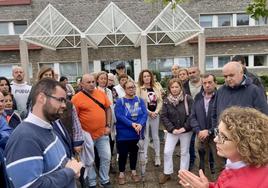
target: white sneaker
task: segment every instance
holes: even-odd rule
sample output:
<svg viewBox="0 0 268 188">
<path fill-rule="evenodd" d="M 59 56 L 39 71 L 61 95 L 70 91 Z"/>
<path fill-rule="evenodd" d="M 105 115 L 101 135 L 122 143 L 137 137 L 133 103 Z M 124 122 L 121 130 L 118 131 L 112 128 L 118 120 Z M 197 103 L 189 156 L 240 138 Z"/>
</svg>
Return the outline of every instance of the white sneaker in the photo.
<svg viewBox="0 0 268 188">
<path fill-rule="evenodd" d="M 161 165 L 161 163 L 160 156 L 155 156 L 155 166 L 157 167 Z"/>
</svg>

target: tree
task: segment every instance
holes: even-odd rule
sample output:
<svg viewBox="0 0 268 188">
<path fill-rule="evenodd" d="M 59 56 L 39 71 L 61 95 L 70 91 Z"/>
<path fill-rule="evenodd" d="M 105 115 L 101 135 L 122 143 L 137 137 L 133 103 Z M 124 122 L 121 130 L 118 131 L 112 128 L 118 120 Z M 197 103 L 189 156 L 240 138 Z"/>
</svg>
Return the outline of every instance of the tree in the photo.
<svg viewBox="0 0 268 188">
<path fill-rule="evenodd" d="M 172 5 L 173 10 L 176 6 L 178 4 L 187 1 L 185 0 L 160 0 L 162 1 L 164 5 L 166 5 L 171 2 L 172 4 Z M 145 2 L 150 3 L 154 3 L 160 1 L 158 0 L 144 0 Z"/>
<path fill-rule="evenodd" d="M 265 19 L 265 23 L 267 23 L 268 13 L 267 0 L 252 0 L 252 1 L 248 6 L 246 9 L 247 13 L 253 18 L 256 20 L 259 20 L 257 19 L 261 18 Z"/>
</svg>

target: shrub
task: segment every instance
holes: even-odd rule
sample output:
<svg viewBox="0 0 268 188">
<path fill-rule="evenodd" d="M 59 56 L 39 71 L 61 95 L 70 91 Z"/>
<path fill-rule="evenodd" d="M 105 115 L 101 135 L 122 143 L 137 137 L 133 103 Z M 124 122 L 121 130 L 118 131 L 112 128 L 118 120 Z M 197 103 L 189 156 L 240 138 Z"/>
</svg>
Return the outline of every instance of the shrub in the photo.
<svg viewBox="0 0 268 188">
<path fill-rule="evenodd" d="M 216 77 L 217 83 L 219 85 L 223 85 L 225 82 L 224 77 Z"/>
</svg>

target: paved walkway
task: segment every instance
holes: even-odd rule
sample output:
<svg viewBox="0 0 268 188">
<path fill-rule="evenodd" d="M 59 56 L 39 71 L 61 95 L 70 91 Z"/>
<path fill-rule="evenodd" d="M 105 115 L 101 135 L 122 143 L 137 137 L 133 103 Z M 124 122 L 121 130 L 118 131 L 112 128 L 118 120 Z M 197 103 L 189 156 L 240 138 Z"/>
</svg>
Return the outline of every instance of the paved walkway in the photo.
<svg viewBox="0 0 268 188">
<path fill-rule="evenodd" d="M 172 179 L 170 180 L 166 183 L 161 185 L 158 183 L 158 179 L 159 175 L 163 172 L 163 156 L 161 156 L 161 163 L 162 163 L 160 167 L 155 167 L 154 164 L 154 159 L 153 150 L 150 146 L 149 148 L 148 153 L 148 164 L 147 162 L 145 181 L 140 183 L 135 183 L 131 180 L 130 175 L 130 171 L 126 173 L 127 181 L 128 182 L 124 185 L 118 185 L 117 176 L 118 178 L 118 172 L 115 174 L 110 174 L 112 184 L 113 184 L 115 188 L 175 188 L 175 187 L 179 188 L 181 187 L 178 183 L 177 171 L 179 170 L 179 165 L 180 157 L 176 155 L 179 149 L 180 148 L 176 147 L 173 158 L 174 164 L 174 174 L 172 175 Z M 163 149 L 164 145 L 165 144 L 161 143 L 161 154 L 163 154 Z M 138 169 L 137 170 L 139 174 L 140 172 L 140 165 L 138 165 Z M 129 169 L 128 165 L 126 169 Z"/>
</svg>

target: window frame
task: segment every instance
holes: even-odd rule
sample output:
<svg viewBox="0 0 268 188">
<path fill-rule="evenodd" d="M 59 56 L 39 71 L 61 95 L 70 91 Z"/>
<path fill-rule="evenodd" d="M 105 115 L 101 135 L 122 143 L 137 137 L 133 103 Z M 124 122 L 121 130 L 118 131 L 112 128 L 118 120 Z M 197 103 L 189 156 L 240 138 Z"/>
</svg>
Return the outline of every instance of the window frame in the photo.
<svg viewBox="0 0 268 188">
<path fill-rule="evenodd" d="M 217 26 L 220 27 L 233 27 L 233 14 L 221 14 L 217 15 L 217 23 L 218 21 Z M 223 26 L 225 25 L 220 25 L 219 22 L 219 17 L 221 16 L 230 16 L 229 19 L 230 25 L 227 25 Z"/>
<path fill-rule="evenodd" d="M 248 14 L 244 13 L 236 13 L 236 25 L 237 27 L 241 27 L 250 26 L 250 16 Z M 239 15 L 243 15 L 248 17 L 248 24 L 246 25 L 238 25 L 238 17 Z"/>
<path fill-rule="evenodd" d="M 8 25 L 8 33 L 6 34 L 0 34 L 0 36 L 6 36 L 15 35 L 19 35 L 21 34 L 27 29 L 28 25 L 28 19 L 19 19 L 15 20 L 0 20 L 0 23 L 7 23 Z M 26 23 L 26 27 L 24 31 L 21 33 L 16 33 L 15 30 L 15 23 L 18 22 L 24 22 Z"/>
</svg>

